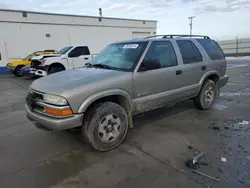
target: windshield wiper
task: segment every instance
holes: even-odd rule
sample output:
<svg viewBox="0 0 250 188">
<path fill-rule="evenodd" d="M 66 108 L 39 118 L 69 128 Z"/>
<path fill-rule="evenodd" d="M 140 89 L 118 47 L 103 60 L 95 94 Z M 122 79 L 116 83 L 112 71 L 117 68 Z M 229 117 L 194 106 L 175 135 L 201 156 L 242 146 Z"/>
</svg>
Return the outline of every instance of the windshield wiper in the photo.
<svg viewBox="0 0 250 188">
<path fill-rule="evenodd" d="M 90 63 L 86 63 L 85 66 L 88 67 L 92 67 L 92 64 Z"/>
<path fill-rule="evenodd" d="M 112 68 L 108 65 L 104 64 L 99 63 L 101 64 L 92 64 L 88 63 L 91 64 L 88 66 L 100 68 L 110 69 Z"/>
</svg>

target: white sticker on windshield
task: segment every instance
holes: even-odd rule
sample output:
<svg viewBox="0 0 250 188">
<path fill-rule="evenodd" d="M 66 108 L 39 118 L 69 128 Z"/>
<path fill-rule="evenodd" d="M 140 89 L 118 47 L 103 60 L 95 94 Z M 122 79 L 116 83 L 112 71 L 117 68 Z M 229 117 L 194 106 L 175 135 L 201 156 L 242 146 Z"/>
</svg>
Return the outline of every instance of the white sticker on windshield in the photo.
<svg viewBox="0 0 250 188">
<path fill-rule="evenodd" d="M 138 44 L 127 44 L 122 47 L 124 48 L 128 48 L 135 49 L 140 45 Z"/>
</svg>

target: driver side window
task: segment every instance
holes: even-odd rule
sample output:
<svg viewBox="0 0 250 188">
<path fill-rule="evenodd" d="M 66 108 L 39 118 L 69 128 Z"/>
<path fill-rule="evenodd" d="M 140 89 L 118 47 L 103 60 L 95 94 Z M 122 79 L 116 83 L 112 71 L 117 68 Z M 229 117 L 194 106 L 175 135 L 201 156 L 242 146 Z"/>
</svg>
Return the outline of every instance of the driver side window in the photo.
<svg viewBox="0 0 250 188">
<path fill-rule="evenodd" d="M 155 41 L 154 43 L 153 41 L 144 59 L 145 60 L 155 60 L 159 62 L 161 64 L 161 68 L 168 67 L 177 66 L 178 64 L 177 58 L 175 52 L 175 51 L 170 41 Z"/>
</svg>

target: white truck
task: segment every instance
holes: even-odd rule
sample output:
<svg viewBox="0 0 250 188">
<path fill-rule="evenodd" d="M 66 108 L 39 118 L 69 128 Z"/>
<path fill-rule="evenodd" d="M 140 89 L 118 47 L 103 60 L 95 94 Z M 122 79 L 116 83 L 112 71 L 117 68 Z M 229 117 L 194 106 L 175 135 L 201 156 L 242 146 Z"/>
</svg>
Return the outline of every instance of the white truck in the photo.
<svg viewBox="0 0 250 188">
<path fill-rule="evenodd" d="M 94 55 L 92 54 L 91 56 L 88 46 L 84 45 L 70 45 L 72 46 L 67 46 L 62 49 L 58 52 L 58 56 L 54 57 L 45 58 L 41 60 L 39 64 L 33 64 L 32 67 L 37 69 L 36 70 L 35 75 L 38 76 L 44 76 L 65 70 L 82 67 L 92 59 Z"/>
</svg>

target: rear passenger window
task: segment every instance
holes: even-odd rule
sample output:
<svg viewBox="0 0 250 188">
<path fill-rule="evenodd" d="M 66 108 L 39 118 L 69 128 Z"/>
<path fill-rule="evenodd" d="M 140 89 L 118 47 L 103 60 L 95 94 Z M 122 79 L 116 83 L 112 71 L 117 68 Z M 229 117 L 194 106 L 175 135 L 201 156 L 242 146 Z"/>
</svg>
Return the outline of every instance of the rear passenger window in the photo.
<svg viewBox="0 0 250 188">
<path fill-rule="evenodd" d="M 194 44 L 192 41 L 186 40 L 178 40 L 177 43 L 179 47 L 182 57 L 184 65 L 185 64 L 189 64 L 194 63 L 201 62 L 203 61 L 202 56 L 198 49 Z"/>
<path fill-rule="evenodd" d="M 153 60 L 151 59 L 158 60 L 160 63 L 162 68 L 165 67 L 177 66 L 178 65 L 177 58 L 173 47 L 171 43 L 172 42 L 166 41 L 155 41 L 157 42 L 152 42 L 152 43 L 145 57 L 145 60 Z"/>
<path fill-rule="evenodd" d="M 208 39 L 197 39 L 197 40 L 203 47 L 207 53 L 211 60 L 218 60 L 225 59 L 224 55 L 221 49 L 215 41 Z"/>
</svg>

